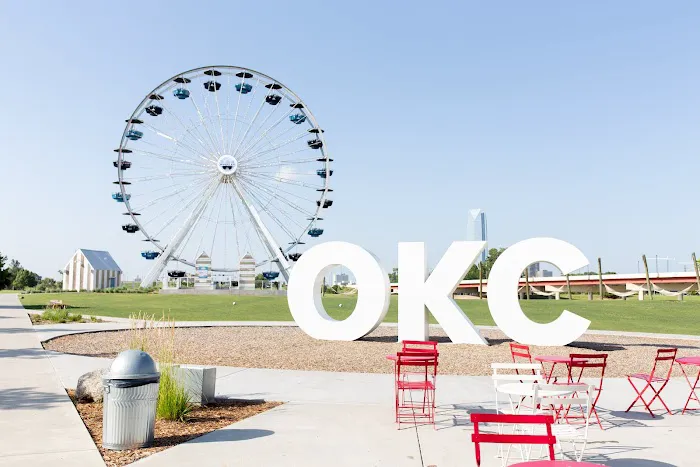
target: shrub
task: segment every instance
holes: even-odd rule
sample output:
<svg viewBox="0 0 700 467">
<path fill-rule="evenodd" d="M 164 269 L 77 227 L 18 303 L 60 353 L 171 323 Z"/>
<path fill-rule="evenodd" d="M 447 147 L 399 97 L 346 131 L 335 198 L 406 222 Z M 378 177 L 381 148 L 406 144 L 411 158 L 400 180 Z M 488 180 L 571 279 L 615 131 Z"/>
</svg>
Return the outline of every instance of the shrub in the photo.
<svg viewBox="0 0 700 467">
<path fill-rule="evenodd" d="M 65 309 L 50 309 L 48 308 L 40 315 L 43 320 L 59 323 L 74 322 L 78 322 L 82 320 L 82 316 L 79 314 L 74 314 Z"/>
</svg>

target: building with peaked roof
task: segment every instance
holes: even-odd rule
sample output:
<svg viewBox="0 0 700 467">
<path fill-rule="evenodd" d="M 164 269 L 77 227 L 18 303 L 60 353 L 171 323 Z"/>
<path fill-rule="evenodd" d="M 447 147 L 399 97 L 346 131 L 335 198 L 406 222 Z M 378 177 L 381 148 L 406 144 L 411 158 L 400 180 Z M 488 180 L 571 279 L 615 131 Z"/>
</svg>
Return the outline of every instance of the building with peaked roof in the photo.
<svg viewBox="0 0 700 467">
<path fill-rule="evenodd" d="M 119 287 L 122 282 L 122 271 L 109 253 L 105 251 L 78 249 L 65 266 L 63 273 L 63 290 L 88 291 Z"/>
</svg>

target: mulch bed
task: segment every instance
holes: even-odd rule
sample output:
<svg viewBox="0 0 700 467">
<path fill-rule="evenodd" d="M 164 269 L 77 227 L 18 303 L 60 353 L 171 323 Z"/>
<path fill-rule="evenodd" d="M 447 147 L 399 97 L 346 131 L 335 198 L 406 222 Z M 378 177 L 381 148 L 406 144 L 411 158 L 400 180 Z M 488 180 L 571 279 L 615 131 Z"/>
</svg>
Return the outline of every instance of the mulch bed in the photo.
<svg viewBox="0 0 700 467">
<path fill-rule="evenodd" d="M 156 419 L 154 443 L 152 447 L 139 449 L 120 451 L 112 451 L 102 448 L 102 427 L 103 407 L 102 403 L 90 403 L 76 402 L 73 390 L 68 390 L 69 395 L 108 467 L 123 466 L 173 446 L 193 439 L 231 424 L 281 405 L 281 402 L 252 401 L 240 400 L 219 400 L 214 404 L 194 408 L 186 422 L 171 421 Z"/>
</svg>

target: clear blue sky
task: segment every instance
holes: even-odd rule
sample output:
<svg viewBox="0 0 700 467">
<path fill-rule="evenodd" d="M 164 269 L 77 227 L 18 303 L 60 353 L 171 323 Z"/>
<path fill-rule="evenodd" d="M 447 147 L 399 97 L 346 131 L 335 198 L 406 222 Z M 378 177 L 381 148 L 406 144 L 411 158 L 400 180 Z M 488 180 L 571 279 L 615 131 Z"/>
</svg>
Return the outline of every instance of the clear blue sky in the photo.
<svg viewBox="0 0 700 467">
<path fill-rule="evenodd" d="M 465 239 L 467 209 L 480 207 L 487 211 L 491 246 L 504 246 L 532 236 L 554 236 L 571 242 L 583 250 L 593 265 L 600 255 L 606 269 L 635 272 L 640 254 L 670 256 L 686 262 L 691 252 L 698 249 L 698 188 L 700 108 L 700 5 L 696 2 L 632 2 L 410 2 L 394 8 L 374 2 L 84 2 L 61 5 L 50 2 L 5 2 L 0 15 L 0 88 L 3 92 L 0 110 L 0 251 L 42 275 L 56 275 L 77 247 L 109 250 L 129 277 L 145 273 L 149 265 L 139 254 L 144 243 L 120 231 L 124 219 L 110 195 L 115 174 L 112 161 L 126 119 L 146 93 L 173 74 L 198 66 L 222 64 L 246 66 L 278 78 L 302 97 L 325 130 L 327 146 L 335 162 L 333 207 L 326 217 L 324 240 L 344 240 L 360 244 L 379 256 L 387 268 L 395 265 L 397 241 L 426 241 L 433 265 L 452 240 Z"/>
</svg>

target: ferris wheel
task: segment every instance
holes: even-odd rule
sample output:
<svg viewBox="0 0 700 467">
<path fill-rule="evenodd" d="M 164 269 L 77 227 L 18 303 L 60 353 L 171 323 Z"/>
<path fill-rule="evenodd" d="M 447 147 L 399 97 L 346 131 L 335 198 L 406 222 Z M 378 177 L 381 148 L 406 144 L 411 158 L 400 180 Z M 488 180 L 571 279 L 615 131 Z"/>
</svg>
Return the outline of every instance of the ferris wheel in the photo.
<svg viewBox="0 0 700 467">
<path fill-rule="evenodd" d="M 323 234 L 322 213 L 332 205 L 330 182 L 333 172 L 322 130 L 306 104 L 293 92 L 277 80 L 253 70 L 231 66 L 208 66 L 184 72 L 172 77 L 147 94 L 126 122 L 115 161 L 118 190 L 111 197 L 126 208 L 123 214 L 130 219 L 121 227 L 126 233 L 143 235 L 148 246 L 140 255 L 155 262 L 141 285 L 149 286 L 161 276 L 171 261 L 194 267 L 196 258 L 203 254 L 211 258 L 211 272 L 232 273 L 238 272 L 241 258 L 253 256 L 256 266 L 267 270 L 263 273 L 268 280 L 282 275 L 287 281 L 291 264 L 302 256 L 299 247 Z M 184 275 L 184 271 L 172 270 L 170 276 Z"/>
</svg>

